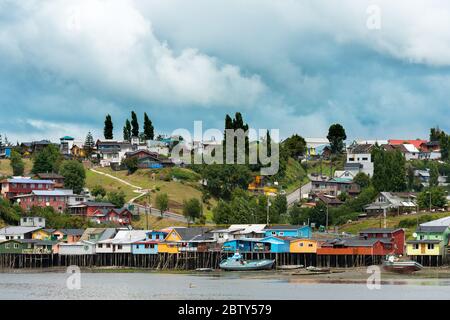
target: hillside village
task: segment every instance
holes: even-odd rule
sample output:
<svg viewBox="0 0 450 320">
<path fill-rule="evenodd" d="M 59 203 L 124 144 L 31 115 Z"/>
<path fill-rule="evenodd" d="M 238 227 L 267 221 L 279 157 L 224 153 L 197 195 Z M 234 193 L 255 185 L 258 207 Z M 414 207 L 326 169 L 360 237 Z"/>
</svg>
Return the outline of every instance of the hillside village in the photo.
<svg viewBox="0 0 450 320">
<path fill-rule="evenodd" d="M 0 254 L 36 254 L 72 256 L 105 254 L 164 255 L 198 252 L 228 253 L 237 252 L 271 254 L 299 254 L 315 261 L 333 261 L 338 267 L 343 257 L 371 257 L 371 262 L 389 254 L 407 255 L 427 265 L 440 265 L 446 263 L 449 249 L 450 220 L 448 210 L 450 183 L 449 135 L 435 127 L 426 139 L 348 140 L 345 130 L 340 124 L 332 125 L 326 138 L 304 138 L 296 134 L 280 142 L 280 170 L 275 176 L 260 176 L 261 165 L 203 165 L 186 163 L 170 156 L 175 145 L 194 157 L 222 145 L 224 141 L 188 141 L 179 136 L 156 135 L 151 121 L 145 113 L 143 130 L 139 129 L 138 116 L 133 112 L 123 128 L 123 139 L 114 139 L 112 117 L 106 116 L 103 137 L 94 138 L 89 132 L 85 139 L 63 136 L 58 142 L 46 140 L 11 143 L 5 137 L 0 140 L 0 220 Z M 227 115 L 224 129 L 242 129 L 249 128 L 239 112 L 233 118 Z M 265 139 L 270 140 L 269 132 Z"/>
</svg>

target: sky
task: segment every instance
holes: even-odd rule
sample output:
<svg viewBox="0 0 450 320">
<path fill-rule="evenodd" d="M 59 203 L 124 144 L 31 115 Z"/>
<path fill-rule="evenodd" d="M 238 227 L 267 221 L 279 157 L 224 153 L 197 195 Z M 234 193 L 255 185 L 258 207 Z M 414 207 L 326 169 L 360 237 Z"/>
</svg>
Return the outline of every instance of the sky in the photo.
<svg viewBox="0 0 450 320">
<path fill-rule="evenodd" d="M 225 115 L 239 111 L 253 129 L 279 129 L 282 139 L 296 132 L 305 137 L 325 137 L 331 123 L 342 123 L 351 139 L 404 139 L 427 138 L 430 127 L 438 126 L 449 131 L 450 100 L 450 2 L 433 0 L 372 1 L 360 0 L 245 0 L 0 0 L 0 133 L 12 142 L 45 139 L 56 140 L 67 135 L 83 140 L 89 130 L 101 139 L 105 115 L 112 114 L 116 138 L 121 139 L 123 125 L 133 109 L 142 123 L 144 111 L 148 113 L 158 134 L 170 134 L 173 130 L 183 128 L 193 132 L 194 121 L 203 121 L 203 128 L 223 128 Z"/>
</svg>

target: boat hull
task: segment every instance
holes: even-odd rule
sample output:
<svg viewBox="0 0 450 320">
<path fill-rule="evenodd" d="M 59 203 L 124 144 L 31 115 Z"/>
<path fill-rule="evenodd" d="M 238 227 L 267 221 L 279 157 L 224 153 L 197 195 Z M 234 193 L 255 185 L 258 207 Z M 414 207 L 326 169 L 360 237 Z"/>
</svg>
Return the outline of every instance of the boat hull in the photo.
<svg viewBox="0 0 450 320">
<path fill-rule="evenodd" d="M 406 261 L 404 262 L 387 262 L 383 263 L 383 269 L 390 272 L 403 273 L 412 273 L 420 270 L 424 268 L 422 265 L 414 261 Z"/>
<path fill-rule="evenodd" d="M 264 270 L 268 270 L 272 269 L 275 262 L 275 260 L 259 260 L 257 261 L 247 261 L 243 264 L 234 262 L 226 261 L 220 263 L 220 267 L 222 270 L 229 271 L 251 271 Z"/>
</svg>

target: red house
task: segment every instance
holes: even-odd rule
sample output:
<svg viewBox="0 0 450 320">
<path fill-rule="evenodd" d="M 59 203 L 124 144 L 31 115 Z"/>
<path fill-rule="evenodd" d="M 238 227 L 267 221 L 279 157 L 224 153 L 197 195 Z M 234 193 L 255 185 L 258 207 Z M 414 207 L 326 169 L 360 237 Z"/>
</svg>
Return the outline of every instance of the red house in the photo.
<svg viewBox="0 0 450 320">
<path fill-rule="evenodd" d="M 114 205 L 110 203 L 96 202 L 85 202 L 78 205 L 70 206 L 68 209 L 71 214 L 84 216 L 87 217 L 93 217 L 97 210 L 101 210 L 103 209 L 108 210 L 113 209 L 116 207 Z"/>
<path fill-rule="evenodd" d="M 66 210 L 69 197 L 69 193 L 58 190 L 33 190 L 30 194 L 22 195 L 17 196 L 14 198 L 21 208 L 25 210 L 29 210 L 33 207 L 52 207 L 55 211 L 62 212 Z"/>
<path fill-rule="evenodd" d="M 93 221 L 100 224 L 103 223 L 112 223 L 120 225 L 127 225 L 131 224 L 132 217 L 132 213 L 128 209 L 124 208 L 120 209 L 116 209 L 100 209 L 95 212 L 91 219 Z"/>
<path fill-rule="evenodd" d="M 378 256 L 382 256 L 388 254 L 392 251 L 392 247 L 390 243 L 386 241 L 379 239 L 368 239 L 366 240 L 358 238 L 350 238 L 348 239 L 335 239 L 324 242 L 317 250 L 317 255 L 357 255 Z"/>
<path fill-rule="evenodd" d="M 35 180 L 24 178 L 15 178 L 13 179 L 6 179 L 1 182 L 1 195 L 8 199 L 12 199 L 17 196 L 22 195 L 30 194 L 32 191 L 37 190 L 46 191 L 54 189 L 54 182 L 49 180 Z"/>
<path fill-rule="evenodd" d="M 388 228 L 387 229 L 381 228 L 372 228 L 364 230 L 359 233 L 360 238 L 367 239 L 373 239 L 388 240 L 392 244 L 393 252 L 390 253 L 399 255 L 403 255 L 405 250 L 405 230 L 400 228 L 396 229 Z"/>
</svg>

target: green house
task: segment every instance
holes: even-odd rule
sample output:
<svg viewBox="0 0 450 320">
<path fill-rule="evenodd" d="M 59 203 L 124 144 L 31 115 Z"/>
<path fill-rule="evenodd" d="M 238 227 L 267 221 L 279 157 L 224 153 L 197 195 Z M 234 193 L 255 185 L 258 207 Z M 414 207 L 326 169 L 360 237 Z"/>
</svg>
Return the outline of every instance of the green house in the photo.
<svg viewBox="0 0 450 320">
<path fill-rule="evenodd" d="M 0 254 L 6 254 L 4 253 L 15 254 L 49 254 L 53 253 L 53 246 L 58 242 L 52 241 L 43 240 L 25 239 L 19 240 L 7 240 L 0 243 Z"/>
<path fill-rule="evenodd" d="M 0 242 L 0 254 L 6 254 L 4 253 L 15 254 L 20 254 L 27 246 L 19 240 L 8 240 L 6 241 Z"/>
</svg>

